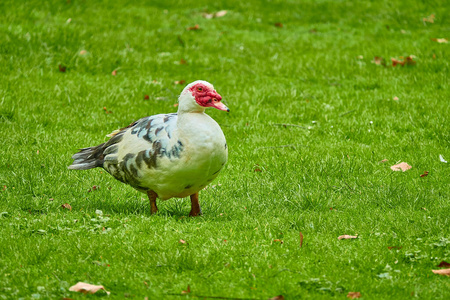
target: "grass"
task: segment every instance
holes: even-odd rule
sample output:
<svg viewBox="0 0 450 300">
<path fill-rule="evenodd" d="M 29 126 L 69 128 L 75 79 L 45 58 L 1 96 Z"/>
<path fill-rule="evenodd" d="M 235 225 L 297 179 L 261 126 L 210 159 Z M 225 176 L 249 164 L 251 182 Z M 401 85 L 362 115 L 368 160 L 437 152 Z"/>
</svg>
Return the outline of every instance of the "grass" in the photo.
<svg viewBox="0 0 450 300">
<path fill-rule="evenodd" d="M 439 161 L 440 154 L 450 161 L 449 44 L 433 42 L 430 38 L 449 38 L 450 24 L 445 1 L 264 1 L 219 1 L 209 5 L 208 1 L 55 1 L 6 1 L 1 1 L 0 36 L 0 141 L 0 299 L 56 299 L 66 297 L 84 300 L 84 296 L 67 290 L 78 281 L 100 284 L 112 292 L 110 299 L 179 299 L 200 296 L 265 299 L 282 294 L 288 299 L 345 299 L 348 292 L 360 291 L 363 299 L 449 299 L 450 278 L 431 273 L 442 260 L 450 261 L 450 165 Z M 174 199 L 159 203 L 159 214 L 151 216 L 147 198 L 98 169 L 80 172 L 66 170 L 76 149 L 105 142 L 106 134 L 144 116 L 175 111 L 174 103 L 183 87 L 173 81 L 199 79 L 211 81 L 231 109 L 231 114 L 209 110 L 209 114 L 221 124 L 229 145 L 229 162 L 212 187 L 199 194 L 204 217 L 187 219 L 190 207 L 189 199 Z M 391 67 L 390 57 L 415 55 L 416 66 Z M 413 168 L 405 173 L 391 171 L 389 167 L 399 161 L 408 162 Z M 203 19 L 203 11 L 229 10 L 223 18 Z M 388 67 L 371 63 L 375 56 L 386 58 Z M 358 234 L 357 240 L 337 240 L 341 234 Z M 421 20 L 435 13 L 434 24 Z M 198 23 L 201 30 L 185 30 Z M 72 211 L 60 207 L 65 203 L 71 204 Z M 189 284 L 192 292 L 181 296 Z M 300 249 L 299 232 L 305 236 Z M 66 67 L 66 72 L 59 72 L 59 65 Z M 89 192 L 94 184 L 101 188 Z M 428 177 L 418 176 L 428 170 Z M 300 127 L 274 124 L 294 124 Z"/>
</svg>

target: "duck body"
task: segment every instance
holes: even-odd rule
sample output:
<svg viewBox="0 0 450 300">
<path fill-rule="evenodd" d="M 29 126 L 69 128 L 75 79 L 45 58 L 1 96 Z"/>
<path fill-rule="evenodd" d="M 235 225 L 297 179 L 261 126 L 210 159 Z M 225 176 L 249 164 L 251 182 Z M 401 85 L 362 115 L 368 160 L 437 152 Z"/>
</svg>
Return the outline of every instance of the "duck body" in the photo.
<svg viewBox="0 0 450 300">
<path fill-rule="evenodd" d="M 110 134 L 111 139 L 107 142 L 94 147 L 85 148 L 73 155 L 74 163 L 68 168 L 82 170 L 97 167 L 101 167 L 117 179 L 148 195 L 152 206 L 152 213 L 157 211 L 155 199 L 166 200 L 175 197 L 181 198 L 191 196 L 191 201 L 196 197 L 198 209 L 198 192 L 215 179 L 218 175 L 227 161 L 228 151 L 225 137 L 218 123 L 204 112 L 205 107 L 214 107 L 223 110 L 229 110 L 220 102 L 221 96 L 217 94 L 209 83 L 202 81 L 197 81 L 187 86 L 180 96 L 178 113 L 160 114 L 143 118 L 131 124 L 127 127 L 117 130 Z M 211 102 L 206 101 L 206 106 L 200 105 L 205 102 L 198 99 L 194 91 L 209 90 L 211 95 Z"/>
<path fill-rule="evenodd" d="M 107 154 L 104 159 L 103 168 L 117 179 L 130 185 L 136 189 L 143 192 L 150 190 L 154 191 L 162 201 L 174 197 L 183 198 L 191 195 L 199 191 L 216 178 L 220 171 L 226 163 L 228 154 L 225 138 L 218 124 L 205 113 L 195 113 L 179 118 L 177 114 L 157 115 L 141 119 L 123 133 L 119 142 L 110 145 L 104 150 Z"/>
</svg>

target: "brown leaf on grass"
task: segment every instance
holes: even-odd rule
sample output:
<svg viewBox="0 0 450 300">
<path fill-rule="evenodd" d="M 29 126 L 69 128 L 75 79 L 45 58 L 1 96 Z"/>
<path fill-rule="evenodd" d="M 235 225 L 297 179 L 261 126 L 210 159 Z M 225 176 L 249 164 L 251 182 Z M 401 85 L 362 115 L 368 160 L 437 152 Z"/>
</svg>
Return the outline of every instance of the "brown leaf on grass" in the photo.
<svg viewBox="0 0 450 300">
<path fill-rule="evenodd" d="M 373 63 L 375 63 L 377 65 L 381 65 L 386 66 L 386 62 L 384 58 L 382 57 L 375 56 L 372 62 Z"/>
<path fill-rule="evenodd" d="M 400 164 L 397 164 L 390 167 L 393 171 L 402 171 L 404 172 L 412 168 L 413 167 L 409 165 L 405 162 L 401 162 Z"/>
<path fill-rule="evenodd" d="M 179 107 L 177 106 L 180 104 L 176 103 L 172 105 L 175 107 Z"/>
<path fill-rule="evenodd" d="M 424 171 L 424 173 L 420 175 L 420 177 L 424 177 L 428 176 L 429 172 L 428 171 Z"/>
<path fill-rule="evenodd" d="M 450 269 L 442 269 L 438 270 L 433 270 L 431 271 L 435 274 L 437 274 L 445 276 L 450 276 Z"/>
<path fill-rule="evenodd" d="M 87 51 L 85 50 L 81 50 L 79 54 L 82 55 L 82 56 L 87 54 Z"/>
<path fill-rule="evenodd" d="M 191 30 L 199 30 L 200 28 L 198 24 L 196 24 L 196 25 L 191 27 L 187 27 L 186 30 L 190 31 Z"/>
<path fill-rule="evenodd" d="M 425 17 L 423 18 L 423 22 L 426 23 L 426 22 L 430 23 L 434 23 L 435 15 L 433 14 L 429 15 L 431 16 Z"/>
<path fill-rule="evenodd" d="M 59 66 L 58 64 L 59 71 L 64 73 L 65 71 L 66 73 L 66 66 L 64 66 L 60 64 Z"/>
<path fill-rule="evenodd" d="M 396 96 L 394 97 L 393 98 L 394 101 L 398 101 L 400 99 Z"/>
<path fill-rule="evenodd" d="M 361 293 L 359 292 L 349 292 L 347 295 L 348 298 L 352 299 L 359 298 L 361 297 Z"/>
<path fill-rule="evenodd" d="M 108 111 L 106 107 L 103 107 L 103 111 L 104 110 L 106 114 L 111 114 L 112 112 L 113 111 Z"/>
<path fill-rule="evenodd" d="M 117 70 L 113 70 L 111 74 L 113 75 L 111 76 L 116 76 L 117 74 Z"/>
<path fill-rule="evenodd" d="M 274 24 L 276 26 L 274 27 L 283 28 L 283 24 L 279 22 L 278 22 Z"/>
<path fill-rule="evenodd" d="M 72 209 L 72 208 L 70 204 L 66 203 L 64 204 L 62 204 L 61 207 L 65 209 L 68 209 L 70 212 Z"/>
<path fill-rule="evenodd" d="M 300 248 L 302 248 L 304 236 L 303 236 L 302 232 L 299 233 L 300 239 Z"/>
<path fill-rule="evenodd" d="M 285 297 L 283 295 L 279 295 L 268 299 L 269 300 L 285 300 Z"/>
<path fill-rule="evenodd" d="M 431 40 L 439 43 L 448 43 L 448 39 L 446 38 L 431 38 Z"/>
<path fill-rule="evenodd" d="M 185 240 L 181 239 L 179 241 L 180 244 L 187 244 L 187 242 Z"/>
<path fill-rule="evenodd" d="M 414 56 L 410 55 L 411 56 L 404 57 L 402 56 L 398 58 L 400 59 L 392 58 L 391 57 L 392 64 L 394 67 L 398 65 L 404 66 L 407 65 L 414 65 L 417 63 L 413 60 Z"/>
<path fill-rule="evenodd" d="M 185 59 L 181 58 L 179 64 L 182 64 L 187 65 L 187 61 Z"/>
<path fill-rule="evenodd" d="M 179 81 L 174 81 L 174 84 L 182 85 L 185 84 L 186 81 L 185 80 L 181 80 Z"/>
<path fill-rule="evenodd" d="M 439 268 L 444 267 L 448 267 L 446 268 L 450 267 L 450 263 L 449 263 L 445 261 L 441 261 L 439 265 L 436 267 L 441 267 Z"/>
<path fill-rule="evenodd" d="M 338 237 L 339 240 L 346 239 L 355 239 L 358 237 L 356 236 L 346 235 L 342 235 Z"/>
<path fill-rule="evenodd" d="M 144 100 L 149 100 L 149 95 L 145 95 L 144 98 Z"/>
<path fill-rule="evenodd" d="M 100 187 L 95 185 L 93 186 L 91 186 L 93 187 L 89 189 L 88 192 L 90 192 L 95 191 L 100 189 Z M 105 112 L 106 110 L 106 108 L 104 107 Z M 109 113 L 113 113 L 111 112 L 106 112 Z"/>
<path fill-rule="evenodd" d="M 402 246 L 391 246 L 387 248 L 390 250 L 395 249 L 400 250 L 398 249 L 402 249 Z"/>
<path fill-rule="evenodd" d="M 388 161 L 388 159 L 384 159 L 378 162 L 379 164 L 384 163 Z"/>
<path fill-rule="evenodd" d="M 191 289 L 189 284 L 187 287 L 187 290 L 184 290 L 180 293 L 183 294 L 187 294 L 191 293 Z"/>
<path fill-rule="evenodd" d="M 283 241 L 280 239 L 274 239 L 273 243 L 274 242 L 280 242 L 278 243 L 283 244 Z"/>
<path fill-rule="evenodd" d="M 109 296 L 110 292 L 105 290 L 104 286 L 100 285 L 94 285 L 82 282 L 79 282 L 75 285 L 70 287 L 69 290 L 70 291 L 80 292 L 84 294 L 93 294 L 100 290 L 104 290 Z"/>
</svg>

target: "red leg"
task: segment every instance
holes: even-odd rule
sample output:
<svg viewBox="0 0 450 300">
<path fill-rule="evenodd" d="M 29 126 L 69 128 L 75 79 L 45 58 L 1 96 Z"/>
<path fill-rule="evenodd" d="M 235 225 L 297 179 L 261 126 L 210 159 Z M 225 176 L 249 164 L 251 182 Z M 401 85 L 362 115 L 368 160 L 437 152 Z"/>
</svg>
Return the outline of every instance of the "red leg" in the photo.
<svg viewBox="0 0 450 300">
<path fill-rule="evenodd" d="M 191 210 L 189 216 L 193 217 L 197 216 L 202 215 L 202 212 L 199 203 L 198 199 L 199 195 L 200 194 L 196 193 L 191 195 L 190 194 L 191 204 Z"/>
<path fill-rule="evenodd" d="M 151 209 L 151 213 L 154 214 L 158 211 L 158 209 L 156 203 L 157 195 L 154 191 L 150 190 L 148 190 L 147 193 L 150 203 Z"/>
</svg>

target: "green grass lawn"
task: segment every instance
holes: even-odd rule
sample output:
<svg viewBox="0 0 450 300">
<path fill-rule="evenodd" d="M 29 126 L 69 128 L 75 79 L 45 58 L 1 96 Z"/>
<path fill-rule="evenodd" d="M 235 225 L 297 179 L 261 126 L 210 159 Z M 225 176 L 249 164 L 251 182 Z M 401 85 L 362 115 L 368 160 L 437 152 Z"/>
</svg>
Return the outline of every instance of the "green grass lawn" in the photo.
<svg viewBox="0 0 450 300">
<path fill-rule="evenodd" d="M 286 299 L 346 299 L 347 292 L 361 292 L 361 299 L 450 299 L 450 278 L 431 273 L 441 261 L 450 262 L 450 164 L 439 161 L 439 154 L 450 162 L 450 123 L 449 44 L 430 40 L 434 38 L 450 38 L 449 10 L 447 1 L 216 1 L 124 1 L 5 1 L 0 6 L 0 299 L 85 299 L 84 295 L 68 291 L 78 281 L 104 285 L 111 294 L 107 299 L 189 299 L 211 297 L 265 299 L 283 294 Z M 147 197 L 118 181 L 101 169 L 69 172 L 70 157 L 79 148 L 96 145 L 107 140 L 106 134 L 144 116 L 177 111 L 174 105 L 183 86 L 173 82 L 184 80 L 187 84 L 199 78 L 213 83 L 232 112 L 207 111 L 222 127 L 229 146 L 229 162 L 210 188 L 199 193 L 204 216 L 189 219 L 190 199 L 173 199 L 158 203 L 159 212 L 152 217 Z M 392 67 L 391 59 L 414 55 L 415 65 Z M 393 172 L 389 166 L 405 161 L 413 167 L 405 172 Z M 204 19 L 203 12 L 229 11 L 223 18 Z M 355 240 L 337 240 L 342 234 L 359 235 Z M 374 57 L 384 57 L 387 66 L 374 63 Z M 434 23 L 422 21 L 434 13 Z M 200 30 L 185 30 L 198 24 Z M 192 293 L 182 295 L 189 285 Z M 305 238 L 300 248 L 300 231 Z M 60 206 L 69 203 L 71 211 Z M 104 293 L 88 297 L 99 299 Z"/>
</svg>

